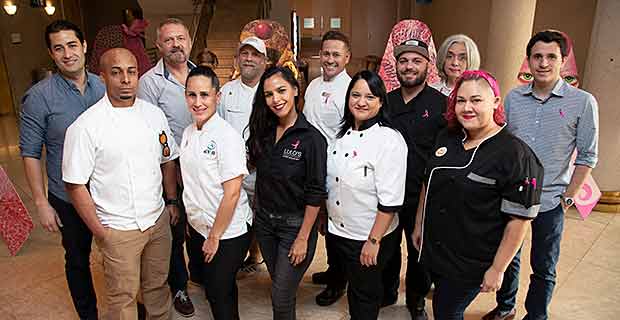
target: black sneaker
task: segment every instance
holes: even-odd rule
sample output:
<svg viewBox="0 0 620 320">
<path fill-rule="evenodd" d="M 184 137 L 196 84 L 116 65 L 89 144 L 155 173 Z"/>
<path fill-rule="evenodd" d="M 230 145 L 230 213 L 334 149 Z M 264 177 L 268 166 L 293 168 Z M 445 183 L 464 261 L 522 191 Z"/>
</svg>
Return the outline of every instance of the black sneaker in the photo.
<svg viewBox="0 0 620 320">
<path fill-rule="evenodd" d="M 194 315 L 195 311 L 193 304 L 189 296 L 185 290 L 178 290 L 174 297 L 173 304 L 175 309 L 178 313 L 184 317 L 191 317 Z"/>
<path fill-rule="evenodd" d="M 243 263 L 237 274 L 237 279 L 241 279 L 256 273 L 259 267 L 263 262 L 264 264 L 264 260 L 260 262 L 257 262 L 254 258 L 248 257 Z"/>
</svg>

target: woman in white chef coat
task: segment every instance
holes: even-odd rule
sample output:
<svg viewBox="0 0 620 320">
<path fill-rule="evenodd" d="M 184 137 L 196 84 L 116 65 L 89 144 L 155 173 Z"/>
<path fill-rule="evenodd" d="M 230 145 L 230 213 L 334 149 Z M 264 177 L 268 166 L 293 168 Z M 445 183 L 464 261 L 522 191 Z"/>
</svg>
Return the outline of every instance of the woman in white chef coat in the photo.
<svg viewBox="0 0 620 320">
<path fill-rule="evenodd" d="M 338 256 L 345 267 L 347 279 L 349 283 L 348 292 L 349 311 L 352 319 L 377 319 L 383 292 L 381 274 L 386 262 L 397 248 L 400 238 L 394 231 L 398 225 L 398 211 L 404 202 L 407 155 L 407 145 L 399 132 L 392 128 L 388 119 L 382 108 L 387 102 L 386 90 L 381 78 L 374 72 L 365 70 L 356 74 L 350 82 L 346 96 L 346 106 L 341 128 L 334 143 L 329 147 L 327 165 L 327 185 L 328 191 L 327 210 L 329 215 L 327 241 L 334 243 Z"/>
<path fill-rule="evenodd" d="M 226 320 L 239 319 L 238 308 L 238 295 L 236 283 L 236 275 L 244 259 L 250 243 L 248 232 L 252 217 L 246 193 L 241 188 L 243 177 L 247 175 L 245 143 L 241 135 L 216 113 L 216 108 L 219 98 L 219 81 L 212 68 L 199 66 L 190 72 L 186 82 L 185 100 L 195 122 L 184 130 L 182 141 L 180 161 L 184 187 L 183 197 L 187 212 L 189 223 L 203 240 L 202 249 L 204 256 L 203 280 L 207 299 L 216 320 Z"/>
</svg>

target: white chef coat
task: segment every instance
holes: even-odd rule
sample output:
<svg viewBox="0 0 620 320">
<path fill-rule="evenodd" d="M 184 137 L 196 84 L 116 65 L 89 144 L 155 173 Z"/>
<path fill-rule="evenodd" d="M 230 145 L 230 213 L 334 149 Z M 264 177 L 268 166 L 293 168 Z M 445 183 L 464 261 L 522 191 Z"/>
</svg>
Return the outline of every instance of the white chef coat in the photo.
<svg viewBox="0 0 620 320">
<path fill-rule="evenodd" d="M 404 203 L 407 159 L 407 146 L 403 137 L 395 130 L 376 123 L 369 128 L 359 131 L 350 129 L 342 138 L 335 140 L 328 150 L 327 171 L 327 187 L 328 191 L 327 210 L 329 216 L 328 223 L 328 231 L 335 235 L 355 240 L 367 240 L 376 218 L 378 210 L 386 212 L 394 212 L 395 216 L 385 234 L 394 231 L 398 225 L 398 216 L 396 212 Z"/>
<path fill-rule="evenodd" d="M 90 193 L 95 204 L 97 216 L 104 226 L 118 230 L 145 230 L 154 225 L 164 209 L 162 178 L 160 164 L 178 158 L 178 152 L 176 144 L 164 113 L 157 107 L 138 98 L 132 107 L 122 108 L 113 107 L 106 95 L 84 113 L 67 129 L 63 154 L 63 181 L 75 184 L 89 184 Z M 170 152 L 169 156 L 164 156 L 164 145 L 160 141 L 164 138 L 159 135 L 165 135 Z"/>
<path fill-rule="evenodd" d="M 239 78 L 225 84 L 220 90 L 221 94 L 219 103 L 217 107 L 218 114 L 225 120 L 246 140 L 249 138 L 249 128 L 247 129 L 252 109 L 254 97 L 258 87 L 258 83 L 253 87 L 246 86 Z"/>
<path fill-rule="evenodd" d="M 218 114 L 232 126 L 246 141 L 249 137 L 249 130 L 248 126 L 253 104 L 254 97 L 258 87 L 258 83 L 253 87 L 246 86 L 239 78 L 225 84 L 220 90 L 221 94 L 219 103 L 217 107 Z M 253 197 L 255 189 L 256 172 L 252 171 L 245 178 L 243 182 L 243 187 L 249 197 Z"/>
<path fill-rule="evenodd" d="M 311 81 L 306 90 L 305 97 L 305 102 L 303 112 L 309 122 L 320 131 L 327 140 L 329 146 L 334 141 L 341 125 L 340 122 L 344 114 L 346 94 L 351 78 L 344 69 L 342 72 L 329 81 L 325 81 L 322 76 Z"/>
<path fill-rule="evenodd" d="M 194 123 L 184 130 L 181 146 L 180 164 L 184 183 L 183 199 L 186 209 L 188 220 L 194 229 L 207 238 L 215 221 L 217 211 L 224 195 L 223 183 L 239 176 L 247 176 L 245 142 L 239 133 L 216 113 L 198 130 Z M 252 217 L 246 193 L 242 188 L 231 222 L 220 239 L 227 239 L 237 237 L 247 232 L 247 224 L 251 224 Z"/>
</svg>

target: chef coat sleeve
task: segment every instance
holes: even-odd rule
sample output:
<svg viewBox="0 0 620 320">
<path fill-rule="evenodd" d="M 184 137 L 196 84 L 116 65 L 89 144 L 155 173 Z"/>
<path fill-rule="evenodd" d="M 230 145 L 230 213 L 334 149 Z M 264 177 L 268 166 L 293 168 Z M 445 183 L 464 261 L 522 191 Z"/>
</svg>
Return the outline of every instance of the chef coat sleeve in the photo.
<svg viewBox="0 0 620 320">
<path fill-rule="evenodd" d="M 219 175 L 221 179 L 220 184 L 240 176 L 245 176 L 249 175 L 246 164 L 246 160 L 245 143 L 243 139 L 234 129 L 231 128 L 226 134 L 225 144 L 218 144 L 224 146 L 220 151 L 220 157 L 218 160 L 218 165 Z"/>
<path fill-rule="evenodd" d="M 160 145 L 162 151 L 160 154 L 160 163 L 165 163 L 171 160 L 177 159 L 180 155 L 178 145 L 177 145 L 172 132 L 170 128 L 167 120 L 163 112 L 158 109 L 158 113 L 160 128 L 159 133 L 164 132 L 167 137 L 167 142 L 170 149 L 170 154 L 168 157 L 164 156 L 163 151 L 164 146 Z"/>
<path fill-rule="evenodd" d="M 509 215 L 525 219 L 532 219 L 536 217 L 539 211 L 543 180 L 543 166 L 532 150 L 523 142 L 515 140 L 514 146 L 514 150 L 511 150 L 512 155 L 508 154 L 507 156 L 502 158 L 504 170 L 504 174 L 502 176 L 506 179 L 500 184 L 501 204 L 501 211 Z"/>
<path fill-rule="evenodd" d="M 395 213 L 400 210 L 404 202 L 407 167 L 407 146 L 403 136 L 394 130 L 390 133 L 391 137 L 385 140 L 378 152 L 375 170 L 375 184 L 378 200 L 378 210 L 387 213 Z"/>
<path fill-rule="evenodd" d="M 87 184 L 94 170 L 95 164 L 95 144 L 90 133 L 85 126 L 80 125 L 80 123 L 75 122 L 66 130 L 65 141 L 63 151 L 62 171 L 63 181 L 69 183 L 83 185 Z"/>
<path fill-rule="evenodd" d="M 326 186 L 326 172 L 327 150 L 327 144 L 325 139 L 319 131 L 315 130 L 312 135 L 312 141 L 308 146 L 308 150 L 305 150 L 305 170 L 304 195 L 304 200 L 306 205 L 315 206 L 320 206 L 327 197 Z"/>
</svg>

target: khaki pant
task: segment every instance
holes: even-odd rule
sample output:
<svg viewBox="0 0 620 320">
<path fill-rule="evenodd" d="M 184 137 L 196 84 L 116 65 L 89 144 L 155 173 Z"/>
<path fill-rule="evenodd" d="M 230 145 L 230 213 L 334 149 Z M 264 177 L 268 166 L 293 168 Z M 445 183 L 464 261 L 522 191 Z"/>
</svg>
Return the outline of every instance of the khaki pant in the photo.
<svg viewBox="0 0 620 320">
<path fill-rule="evenodd" d="M 97 244 L 103 254 L 104 274 L 108 308 L 106 320 L 137 320 L 137 296 L 141 289 L 148 319 L 159 320 L 168 320 L 171 316 L 171 300 L 170 291 L 167 284 L 171 246 L 171 236 L 169 224 L 170 218 L 165 211 L 157 221 L 155 225 L 143 232 L 139 230 L 123 231 L 106 228 L 104 241 L 97 240 Z"/>
</svg>

